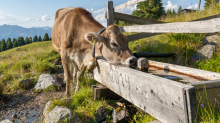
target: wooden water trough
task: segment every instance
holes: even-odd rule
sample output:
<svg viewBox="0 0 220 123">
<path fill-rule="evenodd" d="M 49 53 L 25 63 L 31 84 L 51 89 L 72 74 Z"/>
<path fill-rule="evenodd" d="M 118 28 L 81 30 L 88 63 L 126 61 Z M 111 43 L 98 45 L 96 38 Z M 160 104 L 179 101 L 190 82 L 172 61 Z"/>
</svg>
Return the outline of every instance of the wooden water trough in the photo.
<svg viewBox="0 0 220 123">
<path fill-rule="evenodd" d="M 218 73 L 212 72 L 176 65 L 152 61 L 148 61 L 149 69 L 152 73 L 147 73 L 121 66 L 111 64 L 102 60 L 98 60 L 98 67 L 94 71 L 94 79 L 96 80 L 135 105 L 164 123 L 194 123 L 197 116 L 197 105 L 196 98 L 203 97 L 203 104 L 205 107 L 209 101 L 209 105 L 215 105 L 215 107 L 220 108 L 220 106 L 215 103 L 220 101 L 220 74 Z M 108 1 L 106 5 L 106 12 L 105 16 L 107 20 L 107 25 L 113 24 L 115 20 L 124 21 L 137 24 L 145 24 L 143 25 L 136 25 L 120 27 L 121 32 L 138 32 L 135 34 L 127 36 L 130 42 L 132 41 L 165 33 L 212 33 L 220 31 L 220 15 L 214 15 L 207 17 L 194 20 L 190 22 L 180 22 L 170 23 L 137 17 L 116 12 L 119 10 L 146 0 L 131 0 L 115 7 L 113 7 L 113 1 Z M 177 76 L 184 79 L 180 81 L 175 81 L 164 78 L 168 75 Z"/>
<path fill-rule="evenodd" d="M 180 77 L 184 76 L 188 76 L 189 80 L 185 84 L 158 76 L 140 71 L 126 67 L 118 65 L 113 65 L 103 60 L 98 60 L 98 67 L 93 71 L 94 79 L 111 90 L 138 107 L 144 111 L 150 114 L 156 118 L 160 121 L 164 123 L 192 123 L 196 120 L 197 114 L 197 105 L 196 98 L 202 97 L 204 101 L 203 105 L 206 106 L 208 100 L 210 105 L 214 105 L 216 100 L 220 101 L 220 75 L 219 73 L 196 69 L 182 66 L 159 62 L 153 61 L 148 60 L 149 68 L 153 67 L 157 69 L 154 71 L 160 71 L 157 73 L 161 74 L 161 71 L 166 74 L 172 73 L 180 75 Z M 216 107 L 220 108 L 217 104 Z"/>
</svg>

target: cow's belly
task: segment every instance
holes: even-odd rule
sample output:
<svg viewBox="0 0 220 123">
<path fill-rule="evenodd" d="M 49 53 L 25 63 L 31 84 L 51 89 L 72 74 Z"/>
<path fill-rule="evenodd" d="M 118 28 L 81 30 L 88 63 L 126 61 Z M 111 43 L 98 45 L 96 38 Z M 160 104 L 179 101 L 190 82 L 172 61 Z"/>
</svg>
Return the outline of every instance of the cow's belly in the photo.
<svg viewBox="0 0 220 123">
<path fill-rule="evenodd" d="M 70 61 L 74 62 L 79 68 L 82 66 L 87 66 L 87 65 L 90 59 L 91 61 L 92 57 L 91 53 L 85 54 L 87 53 L 81 52 L 83 53 L 71 53 L 69 57 Z"/>
</svg>

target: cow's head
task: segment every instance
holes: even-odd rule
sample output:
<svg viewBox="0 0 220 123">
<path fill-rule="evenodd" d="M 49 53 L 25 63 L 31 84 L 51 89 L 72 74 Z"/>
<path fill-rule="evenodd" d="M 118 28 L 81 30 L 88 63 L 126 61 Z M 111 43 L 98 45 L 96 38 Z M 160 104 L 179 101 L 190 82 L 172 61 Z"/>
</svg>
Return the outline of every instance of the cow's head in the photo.
<svg viewBox="0 0 220 123">
<path fill-rule="evenodd" d="M 126 65 L 129 66 L 133 65 L 136 60 L 137 60 L 135 56 L 133 56 L 133 55 L 128 47 L 128 38 L 122 33 L 121 32 L 119 27 L 115 25 L 111 25 L 106 28 L 106 29 L 102 34 L 102 36 L 100 36 L 96 33 L 92 32 L 85 34 L 85 39 L 90 43 L 93 38 L 97 40 L 99 44 L 103 44 L 100 51 L 103 56 L 107 61 L 115 63 L 121 63 Z"/>
</svg>

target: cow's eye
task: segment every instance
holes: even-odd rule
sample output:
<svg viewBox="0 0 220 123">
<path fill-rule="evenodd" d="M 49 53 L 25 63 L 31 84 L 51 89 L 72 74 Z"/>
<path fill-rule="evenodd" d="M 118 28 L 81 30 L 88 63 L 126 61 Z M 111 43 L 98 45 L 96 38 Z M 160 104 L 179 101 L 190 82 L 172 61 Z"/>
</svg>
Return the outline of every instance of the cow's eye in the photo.
<svg viewBox="0 0 220 123">
<path fill-rule="evenodd" d="M 115 43 L 111 43 L 112 46 L 117 47 L 119 46 Z"/>
</svg>

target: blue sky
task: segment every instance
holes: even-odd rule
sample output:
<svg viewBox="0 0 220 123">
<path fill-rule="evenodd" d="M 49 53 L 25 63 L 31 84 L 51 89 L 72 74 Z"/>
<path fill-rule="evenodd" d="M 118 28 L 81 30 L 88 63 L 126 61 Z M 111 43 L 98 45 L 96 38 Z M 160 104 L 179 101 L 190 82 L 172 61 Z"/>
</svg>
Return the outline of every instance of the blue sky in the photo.
<svg viewBox="0 0 220 123">
<path fill-rule="evenodd" d="M 0 25 L 6 24 L 17 25 L 28 28 L 33 27 L 41 27 L 48 26 L 52 27 L 53 26 L 54 18 L 55 11 L 61 8 L 65 8 L 69 6 L 74 7 L 82 7 L 90 11 L 95 19 L 105 26 L 106 26 L 106 19 L 104 18 L 104 14 L 106 6 L 106 2 L 109 0 L 0 0 Z M 182 8 L 189 8 L 193 7 L 193 9 L 196 9 L 198 5 L 198 0 L 162 0 L 165 9 L 171 8 L 177 10 L 181 4 Z M 134 5 L 120 10 L 118 11 L 126 14 L 130 14 L 136 9 L 136 5 Z M 123 3 L 129 1 L 127 0 L 112 0 L 114 5 L 115 6 L 116 6 Z M 203 9 L 204 4 L 204 0 L 202 0 L 201 8 L 202 7 Z"/>
</svg>

